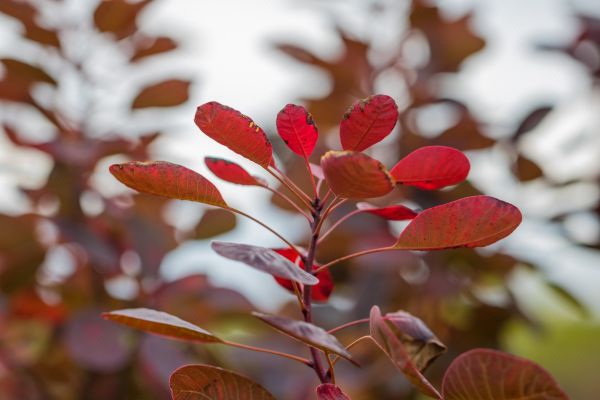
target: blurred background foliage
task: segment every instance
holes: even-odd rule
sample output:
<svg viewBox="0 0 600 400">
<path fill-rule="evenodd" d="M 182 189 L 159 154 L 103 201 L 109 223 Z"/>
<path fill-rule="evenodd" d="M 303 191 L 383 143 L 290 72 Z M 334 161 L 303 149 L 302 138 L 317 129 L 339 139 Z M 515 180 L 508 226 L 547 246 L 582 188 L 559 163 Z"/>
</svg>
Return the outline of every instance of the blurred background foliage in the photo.
<svg viewBox="0 0 600 400">
<path fill-rule="evenodd" d="M 236 218 L 221 210 L 200 209 L 116 190 L 104 170 L 114 160 L 154 158 L 162 142 L 177 151 L 178 109 L 187 112 L 183 118 L 192 127 L 192 107 L 206 99 L 202 74 L 179 67 L 192 50 L 183 44 L 204 38 L 155 35 L 144 30 L 141 17 L 162 1 L 2 0 L 0 8 L 3 35 L 11 32 L 11 42 L 0 55 L 1 184 L 5 192 L 0 211 L 0 397 L 10 399 L 168 399 L 168 376 L 176 367 L 191 362 L 212 363 L 244 373 L 267 386 L 279 399 L 312 399 L 315 376 L 308 369 L 260 354 L 241 354 L 241 350 L 183 345 L 133 332 L 100 319 L 100 311 L 142 305 L 167 311 L 223 335 L 273 348 L 300 352 L 302 347 L 270 331 L 247 315 L 258 303 L 248 292 L 215 282 L 202 273 L 228 265 L 224 262 L 173 276 L 164 268 L 173 250 L 185 248 L 238 232 Z M 484 4 L 453 13 L 449 2 L 415 1 L 311 2 L 301 5 L 327 20 L 338 47 L 333 52 L 304 45 L 301 36 L 270 37 L 263 45 L 271 50 L 278 69 L 307 67 L 328 79 L 317 96 L 301 90 L 280 96 L 307 105 L 317 122 L 321 137 L 313 162 L 328 148 L 338 148 L 337 127 L 342 114 L 356 100 L 377 92 L 394 96 L 402 112 L 396 133 L 369 151 L 388 164 L 424 145 L 449 145 L 467 152 L 474 167 L 469 181 L 449 190 L 432 192 L 406 187 L 378 201 L 379 205 L 398 201 L 421 209 L 483 191 L 519 205 L 526 221 L 513 238 L 483 251 L 455 250 L 427 253 L 385 253 L 358 259 L 332 269 L 337 284 L 332 299 L 315 310 L 316 321 L 328 328 L 366 316 L 374 303 L 385 311 L 406 310 L 423 319 L 450 350 L 427 371 L 436 383 L 453 357 L 472 347 L 502 348 L 533 359 L 552 372 L 573 399 L 593 399 L 600 390 L 594 367 L 600 354 L 598 295 L 589 290 L 597 285 L 600 244 L 600 121 L 597 116 L 577 126 L 570 118 L 578 109 L 598 108 L 600 68 L 600 19 L 570 2 L 562 11 L 576 21 L 576 35 L 562 43 L 540 39 L 531 51 L 565 59 L 585 77 L 578 97 L 562 103 L 550 96 L 523 104 L 507 124 L 498 124 L 475 109 L 456 83 L 468 72 L 469 62 L 494 46 L 473 28 L 473 16 Z M 408 384 L 371 345 L 354 348 L 363 368 L 341 365 L 337 381 L 353 399 L 418 399 Z M 357 215 L 328 238 L 318 255 L 320 261 L 392 242 L 400 227 L 366 215 Z M 289 176 L 308 186 L 303 164 L 276 139 L 272 141 Z M 295 302 L 273 283 L 256 289 L 283 300 L 270 308 L 298 318 Z M 270 213 L 301 243 L 309 239 L 299 232 L 291 209 Z M 548 262 L 557 252 L 566 254 L 577 267 L 557 274 Z M 355 29 L 355 21 L 342 8 L 351 5 L 370 24 Z M 348 343 L 367 329 L 361 326 L 342 331 L 341 342 Z M 265 111 L 272 121 L 263 126 L 273 134 L 276 109 Z M 298 3 L 289 1 L 289 13 L 298 12 Z M 351 204 L 338 210 L 338 217 L 354 208 Z M 251 243 L 255 236 L 241 235 L 238 240 Z M 265 281 L 242 281 L 255 287 Z M 243 198 L 239 187 L 229 191 Z M 234 1 L 230 13 L 239 12 Z M 270 199 L 279 210 L 284 205 Z"/>
</svg>

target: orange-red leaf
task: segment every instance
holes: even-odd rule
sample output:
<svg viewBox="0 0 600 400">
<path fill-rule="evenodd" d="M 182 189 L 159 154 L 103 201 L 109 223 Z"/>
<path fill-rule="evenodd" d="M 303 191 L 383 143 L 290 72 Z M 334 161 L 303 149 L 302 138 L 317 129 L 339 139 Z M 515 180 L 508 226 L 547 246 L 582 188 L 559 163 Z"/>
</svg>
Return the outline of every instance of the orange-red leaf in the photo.
<svg viewBox="0 0 600 400">
<path fill-rule="evenodd" d="M 110 320 L 138 329 L 155 334 L 183 340 L 207 343 L 222 343 L 223 341 L 209 332 L 197 326 L 172 315 L 167 313 L 145 308 L 135 308 L 133 309 L 126 309 L 108 312 L 102 314 L 103 318 Z"/>
<path fill-rule="evenodd" d="M 480 247 L 489 245 L 507 236 L 516 229 L 522 219 L 521 213 L 515 206 L 492 197 L 486 196 L 471 196 L 446 204 L 426 209 L 413 219 L 400 235 L 395 247 L 399 249 L 414 250 L 430 250 L 463 247 Z"/>
<path fill-rule="evenodd" d="M 263 130 L 258 126 L 248 117 L 242 114 L 238 111 L 214 101 L 198 106 L 195 117 L 195 123 L 206 135 L 235 152 L 266 168 L 268 167 L 272 159 L 272 147 Z"/>
<path fill-rule="evenodd" d="M 407 350 L 404 343 L 396 336 L 386 321 L 382 316 L 378 306 L 373 306 L 370 313 L 370 334 L 372 338 L 377 345 L 388 357 L 392 362 L 406 377 L 415 386 L 423 393 L 437 399 L 442 399 L 440 394 L 422 374 L 418 367 L 411 361 L 411 356 Z"/>
<path fill-rule="evenodd" d="M 401 205 L 394 205 L 380 208 L 365 202 L 360 202 L 356 204 L 357 208 L 363 212 L 368 213 L 379 216 L 388 220 L 398 221 L 412 219 L 416 217 L 418 213 L 405 206 Z"/>
<path fill-rule="evenodd" d="M 189 93 L 190 81 L 176 79 L 169 80 L 150 85 L 142 90 L 133 101 L 132 106 L 133 109 L 156 107 L 173 107 L 181 104 L 187 101 L 189 97 Z"/>
<path fill-rule="evenodd" d="M 396 104 L 392 98 L 386 95 L 374 95 L 362 100 L 356 101 L 344 115 L 340 125 L 340 138 L 343 150 L 347 150 L 362 151 L 379 142 L 391 133 L 398 119 L 398 109 Z"/>
<path fill-rule="evenodd" d="M 491 400 L 501 399 L 508 400 L 568 400 L 568 396 L 564 393 L 550 374 L 537 364 L 529 360 L 498 351 L 485 349 L 475 349 L 461 355 L 454 360 L 444 376 L 442 389 L 445 400 L 459 400 L 468 399 Z"/>
<path fill-rule="evenodd" d="M 350 151 L 330 151 L 321 158 L 321 166 L 327 182 L 332 191 L 338 196 L 346 198 L 371 198 L 383 196 L 391 191 L 394 186 L 394 180 L 383 164 L 376 160 L 364 154 Z"/>
<path fill-rule="evenodd" d="M 110 172 L 120 181 L 127 186 L 141 193 L 156 195 L 176 199 L 194 201 L 222 207 L 228 207 L 217 188 L 209 181 L 201 175 L 185 167 L 167 162 L 158 161 L 149 163 L 137 162 L 132 162 L 110 165 Z"/>
<path fill-rule="evenodd" d="M 212 157 L 205 157 L 205 163 L 209 170 L 221 179 L 234 184 L 254 186 L 264 186 L 264 184 L 251 175 L 243 168 L 239 165 L 233 162 L 224 159 Z"/>
<path fill-rule="evenodd" d="M 318 137 L 318 131 L 311 115 L 304 107 L 292 104 L 288 104 L 278 113 L 276 123 L 277 129 L 280 136 L 292 151 L 301 156 L 308 159 L 315 147 Z"/>
<path fill-rule="evenodd" d="M 229 400 L 233 399 L 244 400 L 276 400 L 265 388 L 243 376 L 233 372 L 216 367 L 205 365 L 188 365 L 179 368 L 171 375 L 170 382 L 171 393 L 173 400 Z"/>
<path fill-rule="evenodd" d="M 390 171 L 397 183 L 413 186 L 429 190 L 436 189 L 462 182 L 467 176 L 470 169 L 470 163 L 464 154 L 458 150 L 450 147 L 442 146 L 428 146 L 417 149 L 399 161 Z"/>
<path fill-rule="evenodd" d="M 317 400 L 350 400 L 350 398 L 342 392 L 342 390 L 334 384 L 326 383 L 318 386 L 316 392 L 317 390 Z"/>
</svg>

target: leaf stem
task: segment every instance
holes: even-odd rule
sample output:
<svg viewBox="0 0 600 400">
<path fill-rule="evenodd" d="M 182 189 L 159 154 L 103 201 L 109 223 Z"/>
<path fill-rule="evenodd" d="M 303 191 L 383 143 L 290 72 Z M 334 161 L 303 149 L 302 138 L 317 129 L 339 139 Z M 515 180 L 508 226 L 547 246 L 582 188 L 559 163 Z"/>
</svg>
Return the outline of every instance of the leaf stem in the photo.
<svg viewBox="0 0 600 400">
<path fill-rule="evenodd" d="M 358 338 L 348 345 L 344 347 L 348 350 L 349 350 L 362 341 L 366 340 L 367 339 L 371 339 L 373 338 L 369 335 L 365 335 Z M 341 357 L 339 356 L 335 356 L 337 357 L 333 359 L 331 363 L 332 366 L 334 366 Z"/>
<path fill-rule="evenodd" d="M 308 159 L 307 157 L 303 157 L 305 161 L 305 163 L 306 169 L 310 177 L 314 195 L 315 198 L 318 198 L 318 192 L 314 177 L 311 170 Z"/>
<path fill-rule="evenodd" d="M 339 326 L 328 331 L 329 334 L 332 334 L 348 327 L 349 327 L 369 322 L 371 320 L 368 318 L 364 318 L 358 320 L 352 321 Z"/>
<path fill-rule="evenodd" d="M 314 274 L 317 274 L 322 271 L 338 263 L 351 259 L 361 256 L 370 254 L 375 253 L 389 251 L 398 250 L 392 246 L 387 246 L 389 247 L 385 247 L 370 249 L 347 255 L 331 261 L 328 263 L 318 268 L 314 271 Z"/>
<path fill-rule="evenodd" d="M 341 218 L 333 225 L 322 235 L 321 236 L 319 240 L 319 244 L 334 230 L 341 224 L 345 221 L 351 217 L 364 211 L 365 210 L 357 209 L 347 214 Z"/>
<path fill-rule="evenodd" d="M 296 203 L 283 193 L 280 191 L 276 189 L 272 188 L 267 185 L 263 186 L 263 187 L 270 191 L 277 196 L 278 196 L 288 203 L 293 207 L 307 219 L 311 223 L 312 219 L 306 211 L 301 209 Z"/>
<path fill-rule="evenodd" d="M 228 341 L 224 341 L 221 343 L 230 346 L 252 351 L 266 353 L 276 355 L 290 359 L 304 364 L 312 368 L 313 366 L 312 362 L 308 359 L 290 354 L 268 349 L 243 344 L 235 342 Z"/>
<path fill-rule="evenodd" d="M 311 208 L 311 199 L 286 176 L 279 170 L 274 167 L 273 166 L 273 170 L 268 168 L 265 170 L 276 179 L 283 185 L 286 187 L 308 207 Z M 276 171 L 277 173 L 273 172 Z"/>
</svg>

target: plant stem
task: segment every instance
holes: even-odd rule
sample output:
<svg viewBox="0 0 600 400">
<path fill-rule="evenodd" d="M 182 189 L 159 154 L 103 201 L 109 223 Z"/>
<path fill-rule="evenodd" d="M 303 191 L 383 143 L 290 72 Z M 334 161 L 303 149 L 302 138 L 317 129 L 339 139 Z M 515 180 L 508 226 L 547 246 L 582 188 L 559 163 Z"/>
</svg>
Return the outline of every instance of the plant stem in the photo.
<svg viewBox="0 0 600 400">
<path fill-rule="evenodd" d="M 227 345 L 252 351 L 266 353 L 276 355 L 290 359 L 295 361 L 300 362 L 312 368 L 314 364 L 309 360 L 305 358 L 273 350 L 243 344 L 229 341 L 223 341 L 222 344 Z"/>
<path fill-rule="evenodd" d="M 364 255 L 375 253 L 389 251 L 398 250 L 390 245 L 389 247 L 385 247 L 365 250 L 363 251 L 347 255 L 331 261 L 315 270 L 313 274 L 317 274 L 323 270 L 332 266 L 338 263 L 354 258 Z"/>
</svg>

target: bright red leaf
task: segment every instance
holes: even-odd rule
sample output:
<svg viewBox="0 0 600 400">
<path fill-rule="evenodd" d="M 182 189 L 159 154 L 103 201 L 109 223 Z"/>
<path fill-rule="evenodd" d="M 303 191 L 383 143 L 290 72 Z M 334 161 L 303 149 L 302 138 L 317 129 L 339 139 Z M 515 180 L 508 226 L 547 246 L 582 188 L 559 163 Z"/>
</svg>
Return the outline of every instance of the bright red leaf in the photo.
<svg viewBox="0 0 600 400">
<path fill-rule="evenodd" d="M 321 158 L 321 166 L 327 182 L 332 191 L 339 197 L 350 198 L 371 198 L 383 196 L 391 191 L 394 186 L 394 180 L 383 164 L 376 160 L 364 154 L 350 151 L 330 151 Z"/>
<path fill-rule="evenodd" d="M 398 109 L 396 104 L 392 98 L 386 95 L 374 95 L 362 100 L 357 101 L 344 115 L 340 125 L 340 138 L 343 150 L 362 151 L 379 142 L 391 133 L 398 119 Z"/>
<path fill-rule="evenodd" d="M 426 209 L 413 219 L 400 235 L 398 240 L 394 247 L 399 249 L 414 250 L 431 250 L 462 247 L 480 247 L 489 245 L 509 235 L 520 224 L 522 217 L 520 212 L 515 206 L 492 197 L 486 196 L 472 196 L 442 205 Z"/>
<path fill-rule="evenodd" d="M 195 117 L 195 123 L 206 135 L 235 152 L 266 168 L 268 167 L 272 159 L 272 147 L 263 130 L 258 126 L 248 117 L 236 110 L 214 101 L 198 106 Z"/>
<path fill-rule="evenodd" d="M 333 278 L 329 269 L 325 269 L 314 276 L 320 281 L 317 285 L 312 286 L 311 296 L 312 300 L 320 302 L 326 302 L 329 298 L 333 290 L 334 286 Z M 295 250 L 290 248 L 282 248 L 278 249 L 272 249 L 272 250 L 291 261 L 292 263 L 296 264 L 299 268 L 304 269 L 304 263 L 300 260 L 298 260 L 299 256 Z M 277 283 L 291 292 L 294 292 L 292 281 L 283 278 L 275 277 Z M 317 269 L 320 265 L 315 264 L 313 269 Z"/>
<path fill-rule="evenodd" d="M 388 220 L 396 221 L 412 219 L 416 217 L 419 214 L 409 208 L 402 205 L 395 205 L 384 207 L 377 207 L 365 202 L 360 202 L 356 204 L 357 208 L 363 212 L 379 216 Z"/>
<path fill-rule="evenodd" d="M 463 153 L 453 148 L 444 146 L 428 146 L 417 149 L 399 161 L 390 171 L 397 183 L 411 186 L 415 186 L 423 189 L 432 190 L 459 183 L 463 181 L 467 176 L 470 169 L 470 163 Z"/>
<path fill-rule="evenodd" d="M 484 349 L 476 349 L 462 354 L 451 363 L 444 377 L 442 389 L 445 400 L 461 400 L 465 399 L 496 400 L 500 398 L 507 400 L 568 400 L 568 396 L 563 392 L 550 374 L 534 362 L 499 351 Z"/>
<path fill-rule="evenodd" d="M 350 400 L 350 398 L 342 392 L 342 390 L 338 386 L 329 383 L 325 383 L 318 386 L 316 392 L 317 390 L 317 400 Z"/>
<path fill-rule="evenodd" d="M 265 388 L 245 377 L 234 372 L 207 365 L 187 365 L 178 369 L 171 375 L 170 382 L 171 393 L 173 400 L 228 400 L 232 399 L 247 400 L 276 400 Z"/>
<path fill-rule="evenodd" d="M 205 157 L 205 164 L 211 172 L 221 179 L 234 184 L 254 186 L 263 186 L 263 183 L 251 175 L 243 168 L 239 165 L 233 162 L 224 159 L 212 157 Z"/>
<path fill-rule="evenodd" d="M 313 151 L 318 138 L 318 130 L 310 113 L 304 107 L 292 104 L 288 104 L 278 113 L 276 121 L 277 130 L 280 136 L 283 140 L 293 152 L 307 159 Z"/>
<path fill-rule="evenodd" d="M 223 207 L 228 207 L 217 188 L 209 181 L 201 175 L 185 167 L 167 162 L 158 161 L 156 162 L 132 162 L 110 165 L 110 172 L 121 182 L 127 186 L 141 193 L 156 195 L 174 199 L 187 200 Z"/>
</svg>

